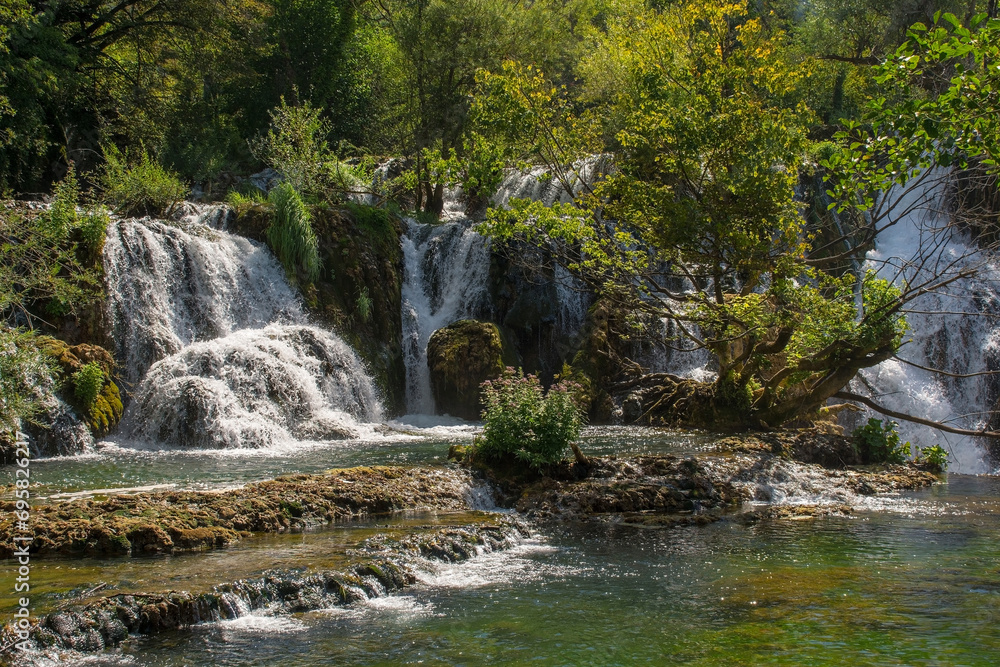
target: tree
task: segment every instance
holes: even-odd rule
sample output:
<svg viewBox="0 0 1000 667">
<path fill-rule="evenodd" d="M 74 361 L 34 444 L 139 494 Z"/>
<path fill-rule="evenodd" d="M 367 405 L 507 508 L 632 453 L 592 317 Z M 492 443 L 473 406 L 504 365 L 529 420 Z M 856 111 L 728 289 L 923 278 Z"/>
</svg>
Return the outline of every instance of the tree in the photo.
<svg viewBox="0 0 1000 667">
<path fill-rule="evenodd" d="M 687 1 L 657 12 L 629 7 L 609 20 L 589 70 L 612 72 L 621 84 L 610 109 L 580 113 L 533 68 L 509 64 L 502 73 L 484 76 L 476 110 L 484 120 L 479 129 L 502 139 L 549 167 L 553 177 L 576 190 L 573 204 L 546 206 L 539 202 L 513 200 L 510 210 L 492 210 L 483 229 L 503 242 L 517 239 L 563 249 L 568 264 L 626 312 L 672 320 L 682 333 L 684 348 L 710 351 L 718 371 L 716 380 L 706 384 L 662 374 L 654 378 L 644 406 L 647 418 L 671 423 L 743 427 L 776 426 L 798 416 L 815 412 L 850 381 L 859 369 L 877 364 L 895 354 L 906 328 L 900 289 L 870 273 L 859 275 L 827 271 L 811 262 L 810 238 L 794 192 L 809 148 L 810 111 L 801 100 L 800 84 L 808 74 L 808 64 L 795 61 L 783 33 L 749 17 L 745 2 L 713 6 Z M 613 165 L 597 183 L 580 187 L 581 179 L 565 167 L 594 149 L 610 151 Z M 602 118 L 619 124 L 612 144 L 598 148 Z"/>
<path fill-rule="evenodd" d="M 382 0 L 373 4 L 374 19 L 393 37 L 404 82 L 396 89 L 404 94 L 396 103 L 400 109 L 398 113 L 410 125 L 400 138 L 403 152 L 417 159 L 417 206 L 440 213 L 443 203 L 443 179 L 433 168 L 434 156 L 447 158 L 454 151 L 461 153 L 465 148 L 462 140 L 469 114 L 469 96 L 474 88 L 477 70 L 498 68 L 506 58 L 521 58 L 546 63 L 565 71 L 574 45 L 580 41 L 572 26 L 576 22 L 587 23 L 594 11 L 587 0 L 527 2 L 520 0 Z"/>
</svg>

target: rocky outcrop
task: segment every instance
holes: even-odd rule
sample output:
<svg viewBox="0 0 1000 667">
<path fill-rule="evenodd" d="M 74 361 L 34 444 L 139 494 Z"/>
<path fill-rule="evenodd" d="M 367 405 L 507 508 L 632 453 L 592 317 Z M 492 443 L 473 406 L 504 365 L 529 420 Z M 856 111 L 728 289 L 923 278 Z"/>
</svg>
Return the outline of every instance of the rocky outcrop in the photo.
<svg viewBox="0 0 1000 667">
<path fill-rule="evenodd" d="M 455 468 L 364 467 L 329 471 L 318 475 L 291 475 L 225 492 L 172 492 L 123 495 L 32 507 L 32 554 L 61 554 L 77 556 L 119 556 L 166 553 L 222 547 L 256 532 L 283 532 L 407 509 L 425 508 L 443 511 L 469 510 L 473 491 L 478 483 L 468 471 Z M 14 547 L 14 499 L 0 503 L 0 558 L 10 558 Z"/>
<path fill-rule="evenodd" d="M 431 386 L 438 412 L 470 420 L 479 419 L 482 409 L 479 386 L 482 382 L 498 378 L 505 367 L 503 342 L 499 329 L 495 324 L 470 320 L 461 320 L 434 332 L 429 340 L 427 362 L 430 369 Z"/>
</svg>

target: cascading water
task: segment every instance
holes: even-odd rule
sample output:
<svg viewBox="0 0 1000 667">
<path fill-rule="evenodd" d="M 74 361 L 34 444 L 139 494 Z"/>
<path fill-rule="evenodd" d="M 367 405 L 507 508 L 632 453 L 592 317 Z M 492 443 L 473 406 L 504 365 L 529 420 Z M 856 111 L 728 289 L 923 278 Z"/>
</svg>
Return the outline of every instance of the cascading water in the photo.
<svg viewBox="0 0 1000 667">
<path fill-rule="evenodd" d="M 944 269 L 949 276 L 967 269 L 976 269 L 975 276 L 962 278 L 944 288 L 922 296 L 908 305 L 910 330 L 898 355 L 912 365 L 894 358 L 860 373 L 851 388 L 871 396 L 882 405 L 896 411 L 968 429 L 979 429 L 987 423 L 987 414 L 996 400 L 987 371 L 995 369 L 1000 358 L 1000 300 L 996 288 L 1000 273 L 966 235 L 953 227 L 945 211 L 947 180 L 943 174 L 933 173 L 891 194 L 894 210 L 903 212 L 895 223 L 877 235 L 876 248 L 868 253 L 868 265 L 884 278 L 915 285 Z M 950 471 L 978 473 L 990 471 L 983 449 L 970 437 L 945 433 L 927 426 L 905 422 L 900 424 L 901 437 L 921 446 L 940 444 L 951 454 Z M 985 374 L 972 377 L 954 378 L 932 373 L 911 364 L 963 375 Z M 931 253 L 938 259 L 929 263 L 924 260 Z"/>
<path fill-rule="evenodd" d="M 406 374 L 407 411 L 412 414 L 434 414 L 434 405 L 427 362 L 427 344 L 434 331 L 460 319 L 478 316 L 487 306 L 487 278 L 489 273 L 490 255 L 487 240 L 473 230 L 468 221 L 426 225 L 409 218 L 407 232 L 402 239 L 405 273 L 402 291 L 403 346 Z"/>
<path fill-rule="evenodd" d="M 148 219 L 116 221 L 109 229 L 105 250 L 105 267 L 110 297 L 109 309 L 119 361 L 132 398 L 120 428 L 121 440 L 145 447 L 180 446 L 190 448 L 258 448 L 284 445 L 301 440 L 320 441 L 363 435 L 371 430 L 363 424 L 383 419 L 374 385 L 354 352 L 335 335 L 303 324 L 306 319 L 297 294 L 286 281 L 283 269 L 265 245 L 221 231 L 229 215 L 224 206 L 190 207 L 173 223 Z"/>
<path fill-rule="evenodd" d="M 150 365 L 196 341 L 217 338 L 243 328 L 261 327 L 273 322 L 302 322 L 304 318 L 298 297 L 285 280 L 283 269 L 267 248 L 259 243 L 214 229 L 203 223 L 187 218 L 176 226 L 151 219 L 116 221 L 109 226 L 104 252 L 104 263 L 109 295 L 109 309 L 118 360 L 127 390 L 141 380 Z"/>
<path fill-rule="evenodd" d="M 271 325 L 265 328 L 244 330 L 210 341 L 195 343 L 153 365 L 139 387 L 120 428 L 124 438 L 133 442 L 155 444 L 168 442 L 181 447 L 204 448 L 255 448 L 300 442 L 357 437 L 363 434 L 361 424 L 383 419 L 376 392 L 355 353 L 335 335 L 312 327 L 293 325 Z"/>
</svg>

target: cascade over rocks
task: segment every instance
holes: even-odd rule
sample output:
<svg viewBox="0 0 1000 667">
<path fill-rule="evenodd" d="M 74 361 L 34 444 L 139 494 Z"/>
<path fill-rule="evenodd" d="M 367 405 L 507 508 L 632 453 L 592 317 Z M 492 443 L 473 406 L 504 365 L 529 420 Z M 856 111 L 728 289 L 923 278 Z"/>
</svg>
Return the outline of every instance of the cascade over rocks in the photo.
<svg viewBox="0 0 1000 667">
<path fill-rule="evenodd" d="M 358 436 L 360 423 L 381 421 L 381 409 L 374 386 L 354 352 L 337 336 L 313 327 L 272 325 L 266 328 L 240 331 L 226 337 L 192 345 L 152 366 L 138 389 L 121 428 L 125 439 L 154 446 L 168 445 L 203 448 L 250 448 L 297 440 L 327 440 Z"/>
<path fill-rule="evenodd" d="M 205 623 L 236 619 L 264 609 L 270 614 L 287 614 L 347 605 L 369 599 L 380 598 L 417 583 L 420 561 L 461 562 L 479 555 L 508 550 L 530 535 L 527 526 L 517 519 L 504 517 L 471 525 L 413 532 L 399 539 L 376 536 L 362 543 L 352 564 L 339 571 L 313 572 L 270 570 L 258 577 L 221 584 L 211 591 L 195 594 L 185 592 L 121 594 L 102 597 L 48 614 L 32 625 L 29 642 L 37 648 L 58 648 L 92 652 L 121 645 L 132 633 L 149 635 Z M 16 640 L 8 627 L 1 636 L 5 647 L 12 647 Z"/>
<path fill-rule="evenodd" d="M 470 320 L 460 320 L 434 332 L 430 338 L 428 345 L 427 360 L 434 399 L 439 412 L 470 420 L 478 420 L 482 409 L 479 386 L 482 382 L 499 378 L 505 366 L 505 350 L 499 329 L 495 324 Z"/>
</svg>

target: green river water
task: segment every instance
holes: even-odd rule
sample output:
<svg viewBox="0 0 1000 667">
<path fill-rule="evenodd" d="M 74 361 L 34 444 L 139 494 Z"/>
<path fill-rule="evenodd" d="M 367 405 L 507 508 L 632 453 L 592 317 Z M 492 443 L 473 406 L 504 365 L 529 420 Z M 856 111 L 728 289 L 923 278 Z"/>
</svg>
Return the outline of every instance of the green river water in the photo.
<svg viewBox="0 0 1000 667">
<path fill-rule="evenodd" d="M 400 594 L 336 609 L 292 615 L 256 615 L 149 638 L 137 638 L 111 654 L 63 660 L 90 665 L 646 665 L 1000 665 L 1000 478 L 950 475 L 945 482 L 925 490 L 877 500 L 851 516 L 745 523 L 729 520 L 707 526 L 665 529 L 567 524 L 538 527 L 536 535 L 511 551 L 485 555 L 461 564 L 427 564 L 417 585 Z M 367 524 L 344 526 L 303 534 L 257 538 L 230 549 L 201 554 L 130 560 L 38 560 L 32 575 L 41 606 L 51 608 L 100 583 L 107 591 L 200 590 L 274 567 L 310 570 L 339 567 L 346 550 L 373 534 L 470 521 L 483 515 L 410 514 Z M 33 462 L 33 480 L 52 498 L 68 492 L 166 484 L 176 488 L 220 488 L 279 474 L 366 463 L 441 463 L 449 443 L 471 437 L 460 429 L 383 442 L 317 447 L 292 456 L 155 453 L 136 453 L 112 448 L 84 459 Z M 635 429 L 589 429 L 584 446 L 593 453 L 693 452 L 705 447 L 707 436 Z"/>
</svg>

